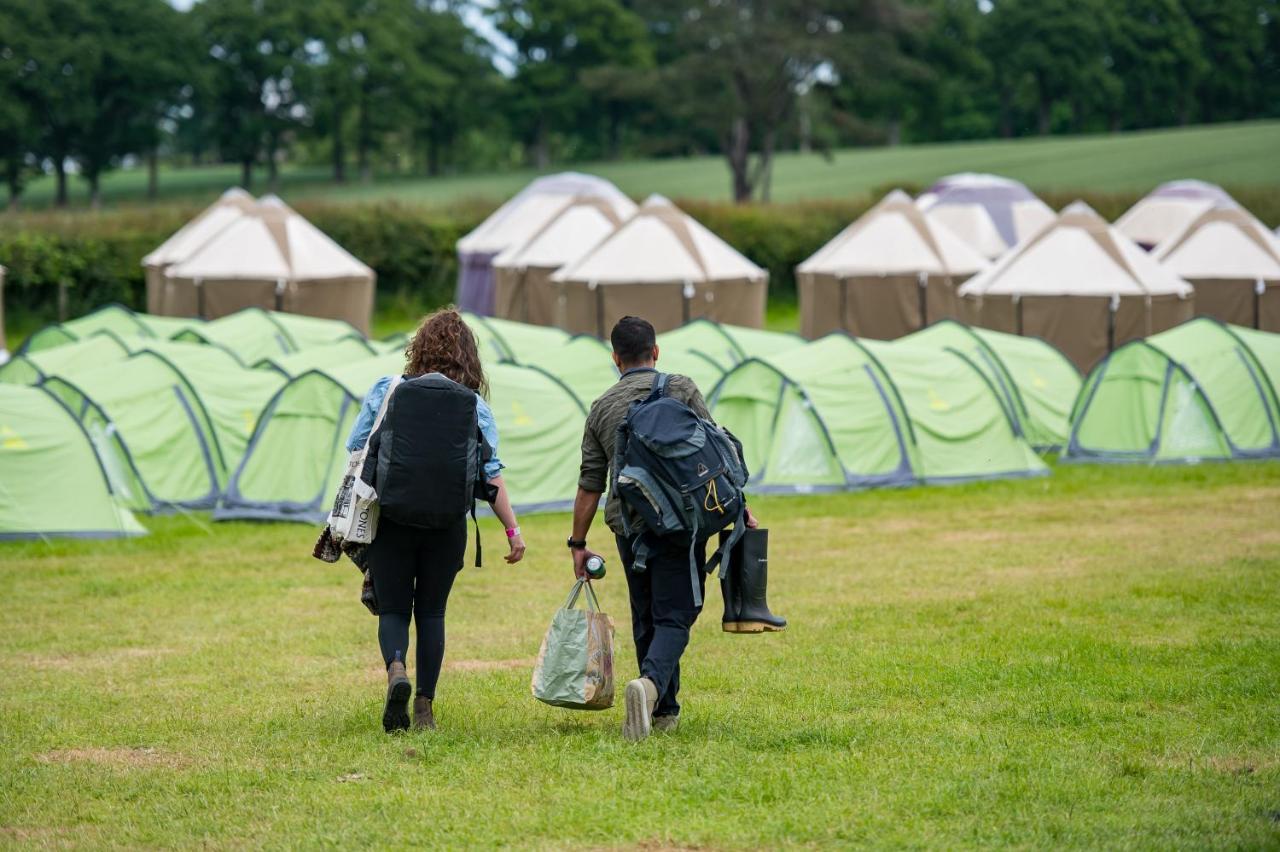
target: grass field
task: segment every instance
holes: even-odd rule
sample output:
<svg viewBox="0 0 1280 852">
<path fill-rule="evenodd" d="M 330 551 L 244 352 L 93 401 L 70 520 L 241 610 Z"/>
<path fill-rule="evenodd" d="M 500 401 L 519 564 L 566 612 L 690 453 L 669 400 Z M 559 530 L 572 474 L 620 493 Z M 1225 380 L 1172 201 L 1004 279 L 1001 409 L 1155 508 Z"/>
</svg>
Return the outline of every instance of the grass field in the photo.
<svg viewBox="0 0 1280 852">
<path fill-rule="evenodd" d="M 1194 177 L 1228 185 L 1280 185 L 1280 166 L 1274 153 L 1280 149 L 1280 122 L 1271 121 L 1104 135 L 840 150 L 827 159 L 818 154 L 783 153 L 776 159 L 772 199 L 783 201 L 853 196 L 894 183 L 925 185 L 940 176 L 959 171 L 992 171 L 1022 180 L 1037 190 L 1146 190 L 1165 180 Z M 326 168 L 285 168 L 280 189 L 289 199 L 322 198 L 336 201 L 390 199 L 414 202 L 443 203 L 475 198 L 498 201 L 509 196 L 535 176 L 529 171 L 447 177 L 384 176 L 371 184 L 330 184 Z M 729 200 L 728 170 L 720 157 L 697 158 L 588 163 L 563 166 L 600 174 L 637 198 L 654 191 L 679 198 Z M 175 200 L 205 199 L 240 181 L 238 166 L 223 166 L 161 172 L 163 196 Z M 137 169 L 109 174 L 103 183 L 107 204 L 135 202 L 145 197 L 146 171 Z M 53 179 L 44 177 L 31 185 L 24 202 L 33 208 L 48 205 L 53 195 Z M 76 204 L 85 204 L 88 190 L 82 181 L 73 181 Z M 265 172 L 256 171 L 259 192 L 265 185 Z"/>
<path fill-rule="evenodd" d="M 131 543 L 0 544 L 0 846 L 118 847 L 519 846 L 548 848 L 723 849 L 810 846 L 1216 848 L 1276 848 L 1280 837 L 1280 464 L 1152 468 L 1059 467 L 1048 479 L 756 502 L 773 538 L 771 602 L 793 622 L 787 634 L 749 638 L 719 633 L 715 593 L 686 658 L 683 727 L 634 747 L 619 739 L 620 709 L 591 715 L 544 707 L 528 696 L 529 668 L 547 621 L 569 586 L 563 515 L 528 518 L 528 563 L 464 570 L 450 605 L 450 639 L 435 734 L 386 737 L 378 724 L 383 683 L 372 620 L 357 603 L 358 575 L 348 566 L 324 566 L 308 557 L 315 530 L 291 526 L 219 525 L 211 531 L 183 517 L 148 521 L 155 534 Z M 622 583 L 615 567 L 600 593 L 619 625 L 619 677 L 632 677 Z M 484 531 L 495 558 L 501 533 L 490 523 Z"/>
</svg>

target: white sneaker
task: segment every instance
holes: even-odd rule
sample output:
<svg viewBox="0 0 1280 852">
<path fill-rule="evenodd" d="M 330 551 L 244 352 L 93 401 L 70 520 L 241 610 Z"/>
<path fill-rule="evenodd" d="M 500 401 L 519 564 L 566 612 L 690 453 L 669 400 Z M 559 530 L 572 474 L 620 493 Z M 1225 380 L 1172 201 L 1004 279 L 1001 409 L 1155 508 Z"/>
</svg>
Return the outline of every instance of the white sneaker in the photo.
<svg viewBox="0 0 1280 852">
<path fill-rule="evenodd" d="M 625 715 L 621 733 L 625 739 L 632 742 L 638 742 L 648 737 L 652 731 L 652 714 L 658 698 L 656 687 L 650 679 L 641 677 L 628 682 L 624 691 Z"/>
</svg>

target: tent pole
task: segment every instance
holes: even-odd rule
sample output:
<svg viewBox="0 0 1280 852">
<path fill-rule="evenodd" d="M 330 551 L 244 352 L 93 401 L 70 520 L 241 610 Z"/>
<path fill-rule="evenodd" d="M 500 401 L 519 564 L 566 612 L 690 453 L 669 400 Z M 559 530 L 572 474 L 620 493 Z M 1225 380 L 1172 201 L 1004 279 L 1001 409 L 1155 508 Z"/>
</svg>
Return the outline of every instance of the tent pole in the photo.
<svg viewBox="0 0 1280 852">
<path fill-rule="evenodd" d="M 603 294 L 598 284 L 594 288 L 596 292 L 597 335 L 598 339 L 604 339 L 603 326 L 604 328 L 604 311 Z"/>
<path fill-rule="evenodd" d="M 919 322 L 920 328 L 924 328 L 928 326 L 927 307 L 927 297 L 928 277 L 926 273 L 920 272 L 917 277 L 918 291 Z"/>
<path fill-rule="evenodd" d="M 687 325 L 691 320 L 691 302 L 694 288 L 692 282 L 686 281 L 682 288 L 682 324 Z"/>
<path fill-rule="evenodd" d="M 1118 298 L 1112 300 L 1109 305 L 1107 337 L 1107 342 L 1108 352 L 1114 351 L 1115 331 L 1115 321 Z"/>
<path fill-rule="evenodd" d="M 848 282 L 846 276 L 839 277 L 840 299 L 839 329 L 845 331 L 851 331 L 850 325 L 847 321 L 848 289 Z"/>
<path fill-rule="evenodd" d="M 1265 282 L 1260 277 L 1255 283 L 1253 297 L 1253 329 L 1260 329 L 1260 314 L 1261 304 L 1260 306 L 1261 297 L 1265 290 Z"/>
</svg>

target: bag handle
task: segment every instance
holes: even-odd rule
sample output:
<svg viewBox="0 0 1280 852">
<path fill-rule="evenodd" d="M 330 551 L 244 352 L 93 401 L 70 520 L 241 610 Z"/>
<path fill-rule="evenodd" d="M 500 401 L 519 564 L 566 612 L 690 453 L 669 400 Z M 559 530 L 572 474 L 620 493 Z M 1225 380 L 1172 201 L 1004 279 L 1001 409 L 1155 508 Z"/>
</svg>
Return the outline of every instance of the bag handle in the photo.
<svg viewBox="0 0 1280 852">
<path fill-rule="evenodd" d="M 578 598 L 584 587 L 587 592 L 586 598 L 588 612 L 600 612 L 601 610 L 599 603 L 589 578 L 583 578 L 575 581 L 574 586 L 561 609 L 573 609 L 577 602 Z"/>
</svg>

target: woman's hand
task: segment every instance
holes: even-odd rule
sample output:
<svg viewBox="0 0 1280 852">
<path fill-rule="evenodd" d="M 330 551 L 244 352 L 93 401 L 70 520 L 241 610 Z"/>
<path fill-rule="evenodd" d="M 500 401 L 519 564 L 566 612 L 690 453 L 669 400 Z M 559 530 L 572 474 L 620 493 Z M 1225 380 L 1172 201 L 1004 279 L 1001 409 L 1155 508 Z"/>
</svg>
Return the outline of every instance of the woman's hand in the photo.
<svg viewBox="0 0 1280 852">
<path fill-rule="evenodd" d="M 515 564 L 521 561 L 526 551 L 526 546 L 521 535 L 518 534 L 508 539 L 510 551 L 504 558 L 508 564 Z"/>
</svg>

